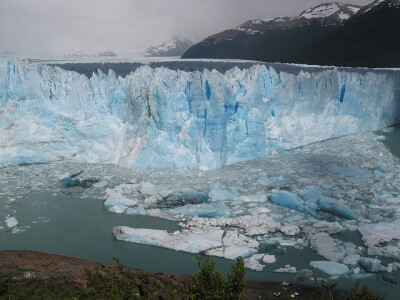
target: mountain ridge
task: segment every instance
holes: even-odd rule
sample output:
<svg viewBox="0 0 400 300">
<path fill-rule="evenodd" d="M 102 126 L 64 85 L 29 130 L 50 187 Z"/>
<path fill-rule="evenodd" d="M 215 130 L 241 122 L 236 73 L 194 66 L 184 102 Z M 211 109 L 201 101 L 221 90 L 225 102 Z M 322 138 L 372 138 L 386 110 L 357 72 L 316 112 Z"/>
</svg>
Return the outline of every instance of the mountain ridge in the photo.
<svg viewBox="0 0 400 300">
<path fill-rule="evenodd" d="M 378 0 L 363 7 L 355 5 L 335 2 L 321 4 L 306 10 L 293 17 L 279 17 L 268 20 L 257 19 L 247 21 L 236 27 L 210 36 L 187 50 L 181 58 L 220 58 L 256 60 L 272 62 L 295 63 L 304 63 L 349 66 L 398 66 L 396 57 L 385 62 L 380 59 L 371 59 L 371 63 L 362 54 L 363 60 L 355 60 L 356 64 L 350 62 L 354 55 L 348 54 L 349 58 L 335 59 L 331 57 L 335 53 L 323 47 L 322 43 L 328 43 L 336 49 L 335 43 L 342 44 L 340 41 L 341 35 L 335 32 L 357 30 L 353 25 L 347 25 L 360 16 L 371 18 L 373 26 L 368 25 L 368 22 L 362 22 L 356 26 L 365 26 L 367 32 L 371 32 L 370 36 L 363 34 L 361 41 L 353 36 L 354 41 L 346 39 L 346 43 L 353 44 L 357 41 L 360 45 L 364 45 L 366 40 L 373 40 L 375 32 L 387 31 L 394 41 L 400 30 L 396 28 L 388 29 L 387 22 L 399 16 L 399 0 Z M 386 14 L 387 21 L 376 17 L 377 11 L 384 8 L 395 12 Z M 386 55 L 390 50 L 390 44 L 389 37 L 383 40 L 379 37 L 387 51 L 378 51 L 380 56 Z M 326 50 L 329 59 L 324 60 L 322 56 L 325 52 L 317 53 L 313 48 Z M 385 27 L 380 31 L 375 28 Z M 377 19 L 381 19 L 382 25 Z M 396 18 L 394 23 L 398 24 Z"/>
</svg>

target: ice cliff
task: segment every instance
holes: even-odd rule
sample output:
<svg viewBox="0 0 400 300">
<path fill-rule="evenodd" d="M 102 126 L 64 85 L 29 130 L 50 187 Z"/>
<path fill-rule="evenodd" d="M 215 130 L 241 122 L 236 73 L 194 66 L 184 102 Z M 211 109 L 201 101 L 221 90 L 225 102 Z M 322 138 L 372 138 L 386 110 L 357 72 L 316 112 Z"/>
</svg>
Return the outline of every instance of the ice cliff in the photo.
<svg viewBox="0 0 400 300">
<path fill-rule="evenodd" d="M 0 164 L 27 163 L 39 163 L 62 160 L 83 163 L 111 163 L 130 168 L 179 167 L 209 169 L 253 158 L 352 133 L 381 129 L 399 121 L 399 70 L 386 73 L 340 71 L 336 69 L 313 73 L 301 72 L 297 75 L 277 72 L 273 69 L 257 65 L 245 70 L 234 68 L 223 74 L 216 71 L 191 72 L 175 71 L 163 68 L 155 69 L 144 66 L 124 78 L 115 76 L 114 72 L 94 74 L 90 79 L 83 75 L 58 68 L 19 60 L 0 60 Z"/>
</svg>

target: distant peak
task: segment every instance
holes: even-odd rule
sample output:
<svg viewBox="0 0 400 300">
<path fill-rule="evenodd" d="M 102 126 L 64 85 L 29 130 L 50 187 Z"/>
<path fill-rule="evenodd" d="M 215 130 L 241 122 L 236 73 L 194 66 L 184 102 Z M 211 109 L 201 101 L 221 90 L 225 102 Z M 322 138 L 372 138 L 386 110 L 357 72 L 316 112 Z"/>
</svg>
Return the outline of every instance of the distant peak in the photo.
<svg viewBox="0 0 400 300">
<path fill-rule="evenodd" d="M 339 21 L 345 20 L 349 18 L 353 15 L 358 12 L 361 7 L 356 5 L 346 4 L 341 3 L 337 2 L 330 3 L 323 3 L 311 8 L 304 11 L 297 16 L 292 19 L 298 19 L 302 18 L 309 19 L 316 19 L 333 18 Z"/>
<path fill-rule="evenodd" d="M 379 9 L 383 7 L 391 7 L 400 8 L 400 0 L 377 0 L 364 7 L 363 8 L 359 13 L 365 13 L 372 10 Z"/>
</svg>

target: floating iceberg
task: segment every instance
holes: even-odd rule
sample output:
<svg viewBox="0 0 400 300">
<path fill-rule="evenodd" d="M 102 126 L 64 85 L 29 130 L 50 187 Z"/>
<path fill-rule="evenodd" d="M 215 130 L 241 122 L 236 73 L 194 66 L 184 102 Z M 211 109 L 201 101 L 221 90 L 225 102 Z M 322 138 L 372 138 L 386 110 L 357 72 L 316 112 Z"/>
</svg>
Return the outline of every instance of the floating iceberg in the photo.
<svg viewBox="0 0 400 300">
<path fill-rule="evenodd" d="M 313 216 L 318 217 L 323 217 L 317 213 L 322 212 L 331 214 L 347 219 L 352 220 L 356 220 L 357 218 L 356 214 L 346 204 L 338 202 L 336 199 L 330 198 L 318 193 L 319 192 L 314 190 L 306 191 L 301 191 L 300 195 L 307 197 L 304 200 L 295 194 L 287 191 L 273 190 L 272 192 L 271 201 L 276 204 Z"/>
<path fill-rule="evenodd" d="M 225 203 L 208 203 L 206 204 L 190 204 L 178 207 L 179 208 L 170 209 L 166 210 L 167 213 L 179 215 L 181 214 L 187 216 L 211 217 L 229 217 L 233 214 L 231 210 Z"/>
<path fill-rule="evenodd" d="M 335 262 L 329 261 L 312 261 L 310 263 L 312 267 L 319 269 L 326 273 L 330 275 L 341 275 L 349 272 L 349 268 L 346 265 Z"/>
<path fill-rule="evenodd" d="M 138 228 L 132 228 L 121 226 L 113 227 L 113 235 L 119 240 L 123 240 L 131 242 L 155 246 L 162 247 L 179 251 L 183 251 L 191 253 L 198 253 L 206 251 L 206 250 L 223 246 L 222 242 L 223 230 L 218 230 L 207 232 L 181 233 L 170 234 L 165 230 L 161 230 Z"/>
<path fill-rule="evenodd" d="M 367 246 L 374 246 L 385 242 L 389 242 L 393 239 L 400 239 L 400 219 L 392 222 L 384 222 L 372 224 L 365 224 L 358 227 L 358 230 L 362 236 L 363 240 Z"/>
<path fill-rule="evenodd" d="M 14 217 L 12 217 L 8 215 L 7 217 L 6 215 L 5 223 L 8 228 L 12 228 L 18 225 L 19 223 L 19 221 Z"/>
</svg>

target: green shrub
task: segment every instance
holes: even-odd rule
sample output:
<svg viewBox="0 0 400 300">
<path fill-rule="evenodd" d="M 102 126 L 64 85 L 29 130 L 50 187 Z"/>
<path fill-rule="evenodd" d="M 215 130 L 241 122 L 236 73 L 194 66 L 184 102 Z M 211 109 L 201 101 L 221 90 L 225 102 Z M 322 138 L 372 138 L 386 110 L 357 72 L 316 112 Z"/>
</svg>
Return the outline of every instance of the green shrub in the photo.
<svg viewBox="0 0 400 300">
<path fill-rule="evenodd" d="M 111 267 L 107 267 L 103 265 L 101 267 L 97 267 L 93 270 L 85 269 L 85 288 L 81 290 L 80 299 L 137 299 L 146 298 L 147 295 L 144 288 L 144 285 L 149 283 L 150 280 L 148 275 L 140 273 L 134 273 L 131 269 L 126 269 L 120 264 L 119 260 L 114 258 L 117 264 L 116 268 Z"/>
<path fill-rule="evenodd" d="M 359 290 L 360 281 L 357 280 L 355 287 L 351 289 L 349 293 L 335 297 L 334 298 L 333 290 L 337 287 L 337 283 L 333 283 L 331 284 L 324 280 L 322 280 L 320 286 L 316 276 L 314 274 L 314 283 L 315 293 L 314 300 L 331 300 L 335 299 L 356 300 L 384 300 L 385 295 L 381 296 L 376 294 L 369 289 L 368 283 L 365 284 L 361 290 Z"/>
<path fill-rule="evenodd" d="M 350 293 L 346 296 L 345 300 L 384 300 L 385 296 L 375 295 L 369 288 L 368 283 L 365 284 L 361 290 L 359 290 L 359 287 L 360 283 L 358 279 L 357 281 L 354 289 L 351 289 Z"/>
<path fill-rule="evenodd" d="M 245 268 L 243 258 L 239 256 L 236 260 L 236 263 L 231 265 L 231 268 L 227 280 L 219 270 L 214 273 L 215 261 L 211 261 L 208 257 L 203 264 L 199 254 L 197 258 L 199 270 L 196 275 L 192 275 L 193 283 L 185 297 L 188 300 L 230 300 L 243 299 L 244 295 L 243 290 L 246 284 L 243 280 L 245 273 Z"/>
</svg>

